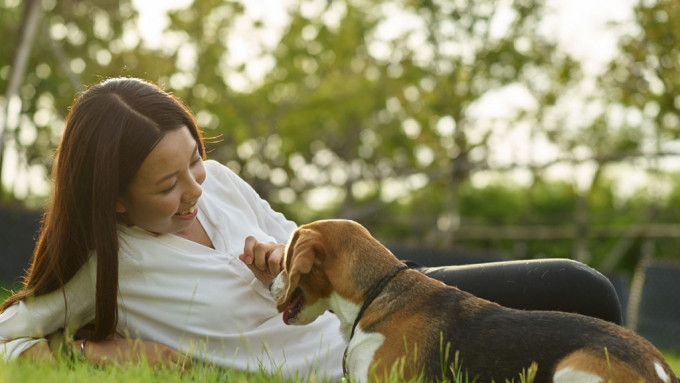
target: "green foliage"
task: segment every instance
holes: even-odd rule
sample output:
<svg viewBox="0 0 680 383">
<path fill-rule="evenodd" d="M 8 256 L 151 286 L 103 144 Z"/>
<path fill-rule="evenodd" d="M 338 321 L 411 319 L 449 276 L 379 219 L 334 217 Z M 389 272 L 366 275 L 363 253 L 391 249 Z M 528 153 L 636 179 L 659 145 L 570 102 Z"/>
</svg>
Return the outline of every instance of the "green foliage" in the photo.
<svg viewBox="0 0 680 383">
<path fill-rule="evenodd" d="M 623 37 L 620 42 L 623 53 L 611 62 L 609 69 L 603 77 L 604 82 L 617 91 L 611 94 L 613 100 L 647 111 L 645 116 L 653 120 L 655 128 L 660 130 L 662 137 L 668 139 L 677 138 L 680 121 L 677 114 L 678 108 L 677 94 L 680 87 L 680 76 L 675 69 L 680 59 L 680 28 L 672 21 L 680 17 L 680 5 L 674 0 L 659 0 L 650 2 L 640 2 L 635 8 L 636 23 L 640 28 L 638 33 Z"/>
<path fill-rule="evenodd" d="M 11 294 L 11 289 L 3 286 L 6 286 L 6 284 L 4 284 L 0 283 L 0 302 L 4 302 Z"/>
<path fill-rule="evenodd" d="M 680 375 L 680 355 L 676 354 L 677 353 L 664 352 L 664 356 L 666 360 L 671 368 L 676 374 L 676 375 Z"/>
</svg>

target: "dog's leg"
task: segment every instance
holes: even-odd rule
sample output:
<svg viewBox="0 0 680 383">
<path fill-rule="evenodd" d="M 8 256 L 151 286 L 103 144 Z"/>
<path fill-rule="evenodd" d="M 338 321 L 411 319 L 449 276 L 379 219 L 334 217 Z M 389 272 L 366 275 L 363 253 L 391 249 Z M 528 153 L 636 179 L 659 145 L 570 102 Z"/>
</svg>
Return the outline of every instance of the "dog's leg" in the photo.
<svg viewBox="0 0 680 383">
<path fill-rule="evenodd" d="M 557 372 L 553 377 L 553 383 L 605 383 L 604 379 L 598 376 L 584 371 L 576 370 L 570 367 L 567 367 Z"/>
<path fill-rule="evenodd" d="M 590 350 L 577 350 L 564 358 L 558 365 L 555 371 L 553 378 L 553 383 L 568 383 L 575 382 L 596 383 L 615 382 L 620 383 L 649 381 L 649 378 L 654 376 L 654 371 L 659 378 L 658 382 L 670 383 L 671 379 L 659 362 L 655 362 L 647 372 L 637 371 L 633 370 L 630 365 L 623 363 L 619 360 L 609 356 L 605 350 L 598 351 Z"/>
<path fill-rule="evenodd" d="M 371 373 L 371 365 L 374 360 L 375 351 L 384 343 L 385 336 L 379 333 L 366 333 L 357 327 L 348 347 L 347 364 L 349 367 L 349 372 L 353 382 L 357 382 L 361 383 L 369 381 L 369 373 Z"/>
</svg>

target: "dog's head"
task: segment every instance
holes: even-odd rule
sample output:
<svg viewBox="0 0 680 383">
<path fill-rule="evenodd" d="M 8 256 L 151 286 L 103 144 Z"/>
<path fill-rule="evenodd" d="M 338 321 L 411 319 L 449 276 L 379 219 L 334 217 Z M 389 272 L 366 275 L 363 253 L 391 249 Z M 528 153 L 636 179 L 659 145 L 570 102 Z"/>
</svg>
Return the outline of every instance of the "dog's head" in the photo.
<svg viewBox="0 0 680 383">
<path fill-rule="evenodd" d="M 372 237 L 366 229 L 356 222 L 344 220 L 322 220 L 299 227 L 293 234 L 286 247 L 283 271 L 276 278 L 270 289 L 275 299 L 278 311 L 283 313 L 285 323 L 300 325 L 310 323 L 330 308 L 330 299 L 333 293 L 345 300 L 360 305 L 363 299 L 363 295 L 372 282 L 372 274 L 379 269 L 398 262 L 391 253 Z"/>
<path fill-rule="evenodd" d="M 301 227 L 294 232 L 286 247 L 283 270 L 276 278 L 270 288 L 271 293 L 277 301 L 277 308 L 279 312 L 283 312 L 283 319 L 286 324 L 305 324 L 310 323 L 328 309 L 326 300 L 330 294 L 330 287 L 324 272 L 320 266 L 325 259 L 326 251 L 322 233 L 311 228 Z"/>
</svg>

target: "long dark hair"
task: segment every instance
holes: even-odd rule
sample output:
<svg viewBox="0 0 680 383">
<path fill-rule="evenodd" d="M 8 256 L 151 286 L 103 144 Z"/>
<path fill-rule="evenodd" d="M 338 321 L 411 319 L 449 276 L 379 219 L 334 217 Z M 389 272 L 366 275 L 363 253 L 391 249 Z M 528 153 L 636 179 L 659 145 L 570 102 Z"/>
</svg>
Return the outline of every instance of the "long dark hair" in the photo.
<svg viewBox="0 0 680 383">
<path fill-rule="evenodd" d="M 203 139 L 192 112 L 177 99 L 150 82 L 132 78 L 113 78 L 96 84 L 76 98 L 66 119 L 66 126 L 57 151 L 52 176 L 52 196 L 43 218 L 41 230 L 34 252 L 31 265 L 25 276 L 22 289 L 7 299 L 0 307 L 0 313 L 20 300 L 61 289 L 83 265 L 94 251 L 97 259 L 96 310 L 93 340 L 103 339 L 113 334 L 117 324 L 118 268 L 118 247 L 116 200 L 129 186 L 144 160 L 166 132 L 186 126 L 198 144 L 201 156 L 205 158 Z"/>
</svg>

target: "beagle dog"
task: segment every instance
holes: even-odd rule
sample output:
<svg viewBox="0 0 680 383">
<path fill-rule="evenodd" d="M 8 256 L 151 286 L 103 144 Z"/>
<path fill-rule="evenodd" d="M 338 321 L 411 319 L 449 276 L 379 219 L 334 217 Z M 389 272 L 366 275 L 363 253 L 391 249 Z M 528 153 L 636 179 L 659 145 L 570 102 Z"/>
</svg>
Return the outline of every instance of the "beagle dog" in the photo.
<svg viewBox="0 0 680 383">
<path fill-rule="evenodd" d="M 404 265 L 362 226 L 355 222 L 343 220 L 324 220 L 302 226 L 293 233 L 286 249 L 283 270 L 274 281 L 270 289 L 286 324 L 299 325 L 309 324 L 328 309 L 337 315 L 348 344 L 345 354 L 346 373 L 352 382 L 382 381 L 397 373 L 406 380 L 421 377 L 428 381 L 448 379 L 466 375 L 470 381 L 485 382 L 518 379 L 523 372 L 535 367 L 535 382 L 617 382 L 678 383 L 678 379 L 660 353 L 653 345 L 631 331 L 606 321 L 571 313 L 540 311 L 526 311 L 507 308 L 446 285 Z"/>
</svg>

